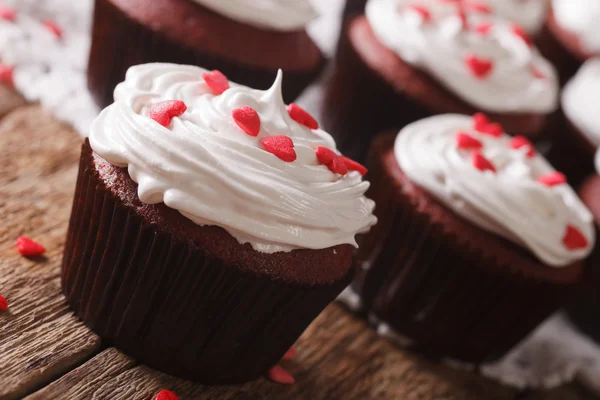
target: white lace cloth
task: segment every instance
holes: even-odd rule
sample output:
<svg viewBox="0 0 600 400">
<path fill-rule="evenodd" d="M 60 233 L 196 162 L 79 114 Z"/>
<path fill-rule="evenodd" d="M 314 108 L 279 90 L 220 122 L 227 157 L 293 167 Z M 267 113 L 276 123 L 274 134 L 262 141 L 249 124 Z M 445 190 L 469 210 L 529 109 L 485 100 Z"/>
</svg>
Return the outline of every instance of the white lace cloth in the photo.
<svg viewBox="0 0 600 400">
<path fill-rule="evenodd" d="M 0 58 L 3 63 L 13 65 L 15 87 L 28 101 L 39 102 L 57 118 L 71 125 L 83 136 L 87 135 L 88 127 L 99 111 L 86 89 L 86 69 L 90 40 L 90 26 L 93 0 L 0 0 L 0 5 L 10 6 L 19 11 L 15 22 L 0 20 Z M 518 388 L 552 388 L 574 379 L 579 380 L 600 395 L 600 347 L 578 332 L 560 312 L 547 321 L 502 360 L 496 364 L 484 366 L 482 371 L 486 376 Z M 333 54 L 339 28 L 339 16 L 344 0 L 313 1 L 324 16 L 309 26 L 309 32 L 327 55 Z M 322 84 L 317 84 L 305 92 L 299 102 L 311 112 L 319 115 L 319 106 L 322 96 Z M 47 20 L 51 20 L 63 30 L 62 39 L 58 39 L 42 24 Z M 360 306 L 355 296 L 348 290 L 340 297 L 345 303 Z M 391 333 L 381 324 L 377 330 L 384 336 Z"/>
</svg>

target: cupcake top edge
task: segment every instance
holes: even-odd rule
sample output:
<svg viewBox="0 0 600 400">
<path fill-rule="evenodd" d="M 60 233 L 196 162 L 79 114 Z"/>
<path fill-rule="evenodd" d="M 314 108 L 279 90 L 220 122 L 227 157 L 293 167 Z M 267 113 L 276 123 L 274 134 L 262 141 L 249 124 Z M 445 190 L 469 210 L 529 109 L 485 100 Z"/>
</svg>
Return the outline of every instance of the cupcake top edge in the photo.
<svg viewBox="0 0 600 400">
<path fill-rule="evenodd" d="M 561 97 L 562 108 L 569 121 L 592 143 L 598 147 L 600 144 L 600 114 L 598 111 L 598 105 L 600 102 L 600 57 L 589 60 L 585 62 L 576 74 L 564 87 Z"/>
<path fill-rule="evenodd" d="M 128 168 L 129 175 L 138 185 L 138 197 L 146 204 L 164 203 L 200 225 L 215 225 L 224 228 L 241 243 L 250 243 L 255 250 L 267 253 L 297 249 L 321 249 L 343 244 L 356 245 L 355 235 L 368 230 L 377 220 L 373 214 L 374 202 L 363 195 L 370 185 L 362 177 L 366 172 L 363 166 L 339 154 L 331 136 L 318 128 L 318 122 L 307 112 L 295 104 L 285 105 L 281 94 L 282 74 L 280 70 L 272 87 L 265 91 L 253 89 L 230 82 L 219 71 L 208 71 L 199 67 L 170 64 L 148 64 L 130 67 L 125 80 L 115 88 L 115 102 L 104 110 L 92 125 L 89 138 L 92 149 L 113 165 Z"/>
<path fill-rule="evenodd" d="M 578 43 L 585 52 L 590 53 L 596 53 L 600 54 L 600 24 L 597 23 L 600 21 L 600 2 L 587 0 L 551 0 L 552 12 L 557 25 L 562 29 L 574 35 L 578 38 Z"/>
<path fill-rule="evenodd" d="M 425 71 L 458 96 L 478 109 L 498 113 L 549 113 L 557 109 L 559 87 L 556 69 L 539 52 L 523 28 L 517 24 L 467 5 L 480 3 L 432 0 L 369 0 L 366 6 L 366 17 L 377 39 L 406 62 Z"/>
<path fill-rule="evenodd" d="M 406 126 L 397 137 L 394 150 L 398 162 L 405 175 L 457 214 L 482 229 L 489 231 L 528 249 L 545 264 L 552 267 L 567 266 L 587 256 L 593 247 L 595 238 L 592 215 L 567 183 L 564 175 L 558 172 L 539 154 L 528 140 L 521 136 L 511 137 L 504 133 L 501 126 L 488 120 L 484 114 L 477 114 L 472 117 L 454 114 L 448 114 L 427 118 Z"/>
<path fill-rule="evenodd" d="M 280 31 L 290 31 L 303 30 L 307 24 L 318 16 L 316 11 L 309 0 L 293 0 L 289 1 L 273 0 L 231 0 L 227 1 L 221 0 L 192 0 L 195 2 L 230 19 L 259 28 Z"/>
</svg>

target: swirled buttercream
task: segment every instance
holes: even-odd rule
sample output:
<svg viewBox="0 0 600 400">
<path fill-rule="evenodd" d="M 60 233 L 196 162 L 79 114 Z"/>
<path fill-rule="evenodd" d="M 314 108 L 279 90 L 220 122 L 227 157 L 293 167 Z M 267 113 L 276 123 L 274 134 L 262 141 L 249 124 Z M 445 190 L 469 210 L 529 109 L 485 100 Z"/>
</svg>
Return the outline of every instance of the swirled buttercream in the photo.
<svg viewBox="0 0 600 400">
<path fill-rule="evenodd" d="M 93 124 L 90 135 L 90 145 L 96 153 L 114 165 L 128 168 L 129 175 L 138 185 L 138 195 L 142 202 L 152 204 L 163 202 L 200 225 L 214 225 L 222 227 L 242 243 L 250 243 L 256 250 L 269 253 L 300 248 L 319 249 L 347 243 L 356 246 L 355 235 L 369 229 L 377 220 L 373 215 L 374 203 L 363 195 L 370 185 L 356 171 L 342 176 L 333 173 L 317 159 L 315 149 L 321 145 L 335 150 L 335 142 L 328 133 L 318 129 L 310 129 L 292 119 L 286 109 L 281 92 L 282 72 L 269 90 L 261 91 L 230 83 L 230 88 L 217 96 L 202 78 L 207 71 L 198 67 L 169 64 L 148 64 L 133 67 L 128 71 L 125 81 L 115 89 L 115 103 L 105 109 Z M 152 105 L 165 100 L 184 101 L 188 110 L 164 127 L 147 116 Z M 297 157 L 294 162 L 285 162 L 261 147 L 262 138 L 285 135 L 292 139 Z M 257 137 L 246 134 L 232 118 L 233 111 L 250 106 L 260 116 L 260 130 Z"/>
<path fill-rule="evenodd" d="M 586 52 L 593 53 L 600 53 L 600 2 L 595 0 L 552 0 L 552 11 L 557 24 L 566 31 L 577 36 L 579 40 L 579 44 Z"/>
<path fill-rule="evenodd" d="M 500 17 L 516 22 L 531 34 L 534 35 L 540 31 L 544 23 L 547 12 L 549 8 L 548 0 L 487 0 L 486 2 L 490 7 L 492 12 Z"/>
</svg>

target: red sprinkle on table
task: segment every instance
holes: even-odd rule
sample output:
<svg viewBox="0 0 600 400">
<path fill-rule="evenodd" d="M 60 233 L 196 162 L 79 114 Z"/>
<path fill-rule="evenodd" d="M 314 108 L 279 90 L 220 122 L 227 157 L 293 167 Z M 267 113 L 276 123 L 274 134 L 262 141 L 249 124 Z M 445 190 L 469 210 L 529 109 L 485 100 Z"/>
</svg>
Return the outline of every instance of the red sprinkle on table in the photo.
<svg viewBox="0 0 600 400">
<path fill-rule="evenodd" d="M 294 347 L 291 347 L 284 355 L 282 358 L 282 360 L 289 360 L 293 359 L 297 356 L 297 352 Z"/>
<path fill-rule="evenodd" d="M 478 152 L 474 152 L 471 157 L 472 163 L 474 167 L 481 171 L 484 171 L 489 170 L 495 173 L 496 169 L 492 163 L 480 153 Z"/>
<path fill-rule="evenodd" d="M 513 149 L 519 149 L 523 147 L 527 147 L 528 149 L 526 156 L 529 158 L 535 157 L 536 151 L 533 145 L 526 137 L 522 136 L 516 136 L 509 141 L 509 146 Z"/>
<path fill-rule="evenodd" d="M 368 170 L 366 167 L 359 163 L 351 159 L 344 156 L 342 156 L 342 159 L 346 166 L 349 171 L 355 171 L 359 172 L 359 174 L 363 176 L 367 174 Z"/>
<path fill-rule="evenodd" d="M 0 294 L 0 311 L 6 311 L 8 308 L 8 303 L 6 299 Z"/>
<path fill-rule="evenodd" d="M 267 378 L 276 383 L 283 384 L 292 384 L 296 382 L 292 375 L 285 370 L 281 366 L 276 366 L 267 372 Z"/>
<path fill-rule="evenodd" d="M 488 118 L 485 114 L 481 113 L 477 113 L 473 115 L 473 128 L 479 132 L 495 137 L 501 137 L 504 131 L 501 125 L 497 123 L 490 122 Z"/>
<path fill-rule="evenodd" d="M 167 100 L 169 101 L 164 101 L 154 104 L 150 107 L 148 112 L 148 116 L 161 125 L 165 127 L 169 127 L 171 123 L 172 118 L 181 116 L 187 109 L 186 103 L 178 100 Z"/>
<path fill-rule="evenodd" d="M 301 107 L 293 103 L 292 103 L 286 108 L 289 114 L 292 119 L 300 124 L 305 126 L 310 129 L 318 129 L 319 127 L 317 120 Z"/>
<path fill-rule="evenodd" d="M 258 136 L 261 127 L 261 123 L 260 118 L 257 112 L 252 108 L 248 106 L 244 106 L 244 107 L 233 110 L 232 116 L 237 125 L 247 134 L 254 137 Z"/>
<path fill-rule="evenodd" d="M 266 137 L 261 140 L 262 146 L 270 153 L 276 156 L 280 159 L 286 162 L 291 162 L 295 161 L 297 157 L 292 139 L 287 136 L 283 135 L 276 136 Z"/>
<path fill-rule="evenodd" d="M 564 184 L 568 181 L 565 175 L 557 171 L 546 175 L 544 175 L 538 178 L 538 182 L 550 187 L 558 185 Z"/>
<path fill-rule="evenodd" d="M 63 36 L 63 32 L 61 28 L 55 23 L 52 21 L 48 20 L 43 22 L 44 27 L 54 35 L 58 38 L 61 39 Z"/>
<path fill-rule="evenodd" d="M 327 166 L 332 172 L 337 173 L 341 175 L 345 175 L 348 171 L 348 169 L 343 159 L 343 157 L 337 154 L 333 151 L 325 147 L 319 146 L 316 150 L 316 154 L 319 161 L 323 164 Z"/>
<path fill-rule="evenodd" d="M 8 84 L 12 86 L 14 85 L 14 79 L 13 75 L 14 71 L 14 67 L 12 66 L 7 65 L 3 64 L 0 64 L 0 82 L 2 82 Z"/>
<path fill-rule="evenodd" d="M 532 40 L 530 38 L 521 26 L 514 24 L 511 29 L 513 33 L 524 41 L 528 46 L 532 46 L 533 44 Z"/>
<path fill-rule="evenodd" d="M 0 5 L 0 19 L 5 20 L 12 22 L 16 21 L 16 12 L 14 9 L 4 6 Z"/>
<path fill-rule="evenodd" d="M 464 132 L 458 132 L 456 138 L 457 147 L 460 149 L 471 150 L 480 150 L 483 146 L 479 140 Z"/>
<path fill-rule="evenodd" d="M 465 58 L 465 63 L 473 75 L 477 78 L 481 79 L 485 78 L 492 72 L 493 68 L 493 64 L 491 60 L 483 58 L 480 58 L 475 55 L 470 55 Z"/>
<path fill-rule="evenodd" d="M 203 74 L 203 78 L 210 89 L 214 92 L 219 95 L 225 91 L 230 88 L 229 82 L 226 76 L 217 70 L 212 70 L 214 71 L 208 72 Z"/>
<path fill-rule="evenodd" d="M 167 390 L 161 390 L 156 396 L 153 400 L 179 400 L 179 398 L 174 392 Z"/>
<path fill-rule="evenodd" d="M 487 35 L 492 28 L 493 28 L 494 24 L 490 22 L 485 23 L 485 22 L 477 25 L 474 29 L 477 33 L 484 35 Z"/>
<path fill-rule="evenodd" d="M 586 248 L 589 244 L 586 238 L 578 229 L 571 225 L 568 225 L 564 236 L 562 240 L 566 248 L 570 250 L 576 250 Z"/>
<path fill-rule="evenodd" d="M 423 21 L 427 22 L 431 20 L 431 15 L 429 11 L 426 7 L 418 5 L 410 5 L 407 10 L 410 10 L 419 14 L 423 20 Z"/>
<path fill-rule="evenodd" d="M 30 257 L 41 256 L 46 250 L 42 245 L 34 241 L 30 238 L 23 236 L 17 237 L 17 249 L 21 255 Z"/>
<path fill-rule="evenodd" d="M 487 5 L 474 1 L 469 1 L 471 2 L 466 2 L 465 7 L 471 11 L 477 12 L 480 13 L 490 14 L 492 11 Z"/>
</svg>

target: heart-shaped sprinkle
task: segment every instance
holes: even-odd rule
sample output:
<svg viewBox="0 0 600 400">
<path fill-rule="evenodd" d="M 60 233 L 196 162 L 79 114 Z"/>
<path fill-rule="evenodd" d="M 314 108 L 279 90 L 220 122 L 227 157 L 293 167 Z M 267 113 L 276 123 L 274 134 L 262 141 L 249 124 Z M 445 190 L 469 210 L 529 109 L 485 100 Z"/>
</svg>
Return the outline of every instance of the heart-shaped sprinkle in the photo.
<svg viewBox="0 0 600 400">
<path fill-rule="evenodd" d="M 459 149 L 472 150 L 478 150 L 483 147 L 482 143 L 477 139 L 466 133 L 461 131 L 457 133 L 456 140 L 457 146 Z"/>
<path fill-rule="evenodd" d="M 496 169 L 494 165 L 486 158 L 480 153 L 476 151 L 476 152 L 472 153 L 471 162 L 472 160 L 472 165 L 477 169 L 483 172 L 488 170 L 494 172 L 495 174 L 496 170 Z"/>
<path fill-rule="evenodd" d="M 294 144 L 291 138 L 282 134 L 277 136 L 266 137 L 261 140 L 261 143 L 265 150 L 276 156 L 280 159 L 286 162 L 291 162 L 295 161 L 297 156 L 294 148 Z"/>
<path fill-rule="evenodd" d="M 468 19 L 466 14 L 462 8 L 460 8 L 457 13 L 457 16 L 460 21 L 461 25 L 461 28 L 464 30 L 468 29 Z"/>
<path fill-rule="evenodd" d="M 292 384 L 296 382 L 292 375 L 285 370 L 281 366 L 276 366 L 268 371 L 267 376 L 270 380 L 276 383 L 283 384 Z"/>
<path fill-rule="evenodd" d="M 479 13 L 491 14 L 493 12 L 492 11 L 489 6 L 486 5 L 475 1 L 469 1 L 471 2 L 467 2 L 463 5 L 470 11 L 471 11 Z"/>
<path fill-rule="evenodd" d="M 287 110 L 291 118 L 298 123 L 305 126 L 310 129 L 318 129 L 319 125 L 316 119 L 309 114 L 309 113 L 299 106 L 293 103 L 287 106 Z"/>
<path fill-rule="evenodd" d="M 534 77 L 538 79 L 545 79 L 546 77 L 544 73 L 537 67 L 534 65 L 532 65 L 531 68 L 531 72 Z"/>
<path fill-rule="evenodd" d="M 477 113 L 473 115 L 473 128 L 479 132 L 488 135 L 492 136 L 497 138 L 502 136 L 504 130 L 500 124 L 490 122 L 488 118 L 485 114 L 481 113 Z"/>
<path fill-rule="evenodd" d="M 6 311 L 8 308 L 8 303 L 6 299 L 0 294 L 0 311 Z"/>
<path fill-rule="evenodd" d="M 60 40 L 63 36 L 63 32 L 61 28 L 56 24 L 53 21 L 47 20 L 43 22 L 43 26 L 49 31 L 56 37 Z"/>
<path fill-rule="evenodd" d="M 29 257 L 33 257 L 40 256 L 45 253 L 46 249 L 40 244 L 28 237 L 22 236 L 17 238 L 17 250 L 21 255 Z"/>
<path fill-rule="evenodd" d="M 215 93 L 219 95 L 225 91 L 230 88 L 229 82 L 226 76 L 217 70 L 212 70 L 214 71 L 208 72 L 203 74 L 203 78 L 210 89 Z"/>
<path fill-rule="evenodd" d="M 348 168 L 345 163 L 342 156 L 338 155 L 332 150 L 325 147 L 319 146 L 316 150 L 316 155 L 319 161 L 323 164 L 327 166 L 332 172 L 344 175 L 348 172 Z"/>
<path fill-rule="evenodd" d="M 530 38 L 527 34 L 523 29 L 522 27 L 516 24 L 512 24 L 511 31 L 522 40 L 529 46 L 532 46 L 533 44 L 532 40 Z"/>
<path fill-rule="evenodd" d="M 492 28 L 493 28 L 494 24 L 490 22 L 484 22 L 479 24 L 474 28 L 475 32 L 476 32 L 484 36 L 488 34 Z"/>
<path fill-rule="evenodd" d="M 155 400 L 179 400 L 179 398 L 174 392 L 167 390 L 162 390 L 156 395 Z"/>
<path fill-rule="evenodd" d="M 475 55 L 470 55 L 465 58 L 465 63 L 471 72 L 476 78 L 481 79 L 485 78 L 492 72 L 493 68 L 493 64 L 491 60 L 483 58 L 478 57 Z"/>
<path fill-rule="evenodd" d="M 14 9 L 4 6 L 0 5 L 0 19 L 8 21 L 13 22 L 16 20 L 16 12 Z"/>
<path fill-rule="evenodd" d="M 161 125 L 165 127 L 169 127 L 171 123 L 172 118 L 181 116 L 187 109 L 186 103 L 178 100 L 167 100 L 169 101 L 164 101 L 154 104 L 149 108 L 148 112 L 148 116 Z"/>
<path fill-rule="evenodd" d="M 290 360 L 296 358 L 297 354 L 297 352 L 294 347 L 291 347 L 284 355 L 282 359 L 283 360 Z"/>
<path fill-rule="evenodd" d="M 557 171 L 555 172 L 540 176 L 537 181 L 547 186 L 553 187 L 554 186 L 564 184 L 568 181 L 565 175 Z"/>
<path fill-rule="evenodd" d="M 252 108 L 248 106 L 244 106 L 244 107 L 233 110 L 232 116 L 237 125 L 247 134 L 254 137 L 258 136 L 261 127 L 261 123 L 260 118 L 257 112 Z"/>
<path fill-rule="evenodd" d="M 428 9 L 429 8 L 423 7 L 425 6 L 417 5 L 414 4 L 409 6 L 408 5 L 407 9 L 420 15 L 423 21 L 427 22 L 431 20 L 431 15 Z"/>
<path fill-rule="evenodd" d="M 562 241 L 566 248 L 573 251 L 575 250 L 584 249 L 588 247 L 589 243 L 587 239 L 578 229 L 571 225 L 568 225 L 564 236 Z"/>
<path fill-rule="evenodd" d="M 519 149 L 523 147 L 525 147 L 528 149 L 526 154 L 528 158 L 532 158 L 536 155 L 536 151 L 533 145 L 526 137 L 522 136 L 516 136 L 509 141 L 509 146 L 513 149 Z"/>
<path fill-rule="evenodd" d="M 4 64 L 0 64 L 0 82 L 6 83 L 7 84 L 11 86 L 14 86 L 14 67 L 12 66 L 6 65 Z"/>
<path fill-rule="evenodd" d="M 359 172 L 359 174 L 363 176 L 367 174 L 368 170 L 366 167 L 359 163 L 355 161 L 344 156 L 342 156 L 342 160 L 343 160 L 346 166 L 349 171 L 355 171 Z"/>
</svg>

